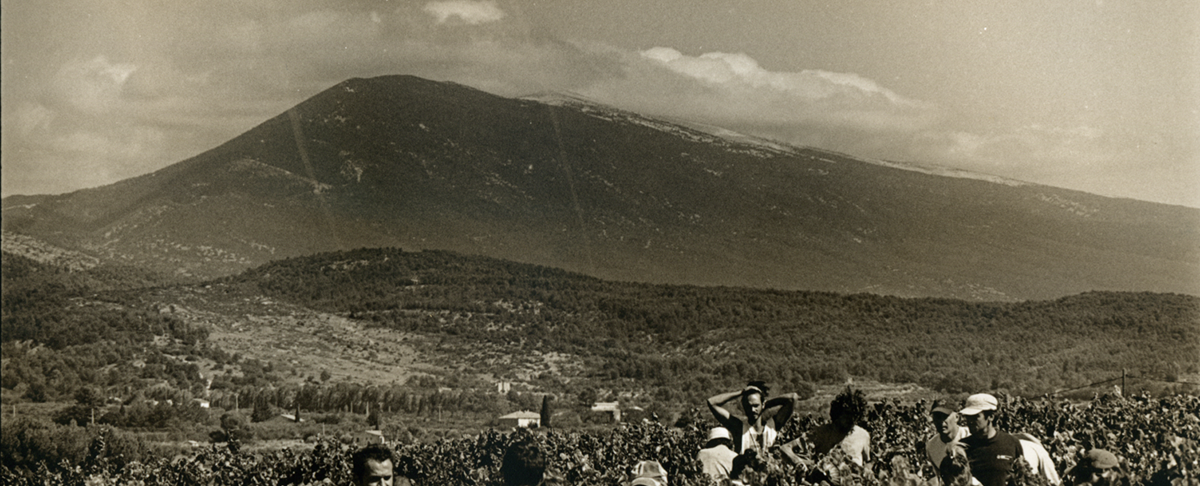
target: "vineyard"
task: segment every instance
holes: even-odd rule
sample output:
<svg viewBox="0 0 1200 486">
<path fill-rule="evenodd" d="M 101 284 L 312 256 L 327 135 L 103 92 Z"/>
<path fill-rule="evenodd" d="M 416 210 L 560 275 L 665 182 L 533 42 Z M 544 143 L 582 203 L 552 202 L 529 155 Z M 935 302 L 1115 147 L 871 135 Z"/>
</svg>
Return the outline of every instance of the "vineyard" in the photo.
<svg viewBox="0 0 1200 486">
<path fill-rule="evenodd" d="M 323 438 L 312 449 L 250 452 L 236 441 L 209 445 L 196 454 L 126 461 L 120 446 L 107 439 L 113 429 L 94 427 L 92 441 L 78 458 L 46 459 L 56 456 L 54 440 L 36 440 L 35 432 L 5 427 L 0 482 L 7 485 L 73 484 L 212 485 L 237 484 L 349 484 L 349 457 L 356 446 Z M 1059 400 L 1007 398 L 997 419 L 1002 430 L 1027 432 L 1042 439 L 1060 473 L 1072 467 L 1082 452 L 1095 446 L 1117 453 L 1131 485 L 1200 485 L 1200 398 L 1193 396 L 1152 397 L 1147 395 L 1125 398 L 1109 395 L 1081 405 Z M 665 466 L 672 485 L 709 485 L 694 459 L 711 421 L 694 408 L 669 426 L 652 422 L 624 424 L 600 433 L 552 429 L 535 431 L 532 435 L 549 458 L 551 471 L 565 485 L 613 485 L 627 481 L 630 468 L 640 460 L 657 460 Z M 818 461 L 812 469 L 791 467 L 777 457 L 768 457 L 743 476 L 751 484 L 793 485 L 821 481 L 834 485 L 932 485 L 934 473 L 923 458 L 920 444 L 931 432 L 926 416 L 927 404 L 887 401 L 873 404 L 863 425 L 871 432 L 873 460 L 864 469 L 831 456 Z M 502 485 L 498 469 L 506 447 L 530 433 L 487 430 L 472 437 L 393 445 L 397 457 L 396 472 L 412 479 L 415 485 Z M 809 415 L 795 418 L 782 429 L 780 444 L 822 423 L 825 418 Z M 1015 475 L 1017 486 L 1041 484 L 1036 477 Z"/>
</svg>

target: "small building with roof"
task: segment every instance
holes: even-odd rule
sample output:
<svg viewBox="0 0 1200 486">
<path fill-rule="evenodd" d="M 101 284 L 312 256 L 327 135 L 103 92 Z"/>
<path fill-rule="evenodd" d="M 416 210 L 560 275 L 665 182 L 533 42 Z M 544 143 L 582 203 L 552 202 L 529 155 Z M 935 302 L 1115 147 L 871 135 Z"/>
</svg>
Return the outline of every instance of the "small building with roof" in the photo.
<svg viewBox="0 0 1200 486">
<path fill-rule="evenodd" d="M 521 411 L 515 412 L 502 416 L 497 419 L 499 425 L 503 427 L 528 428 L 533 428 L 540 427 L 540 422 L 541 418 L 540 414 L 536 412 L 526 411 Z"/>
<path fill-rule="evenodd" d="M 622 417 L 622 413 L 619 407 L 619 402 L 616 401 L 612 402 L 596 402 L 590 407 L 591 417 L 598 417 L 591 420 L 593 421 L 606 421 L 614 423 L 621 422 Z"/>
</svg>

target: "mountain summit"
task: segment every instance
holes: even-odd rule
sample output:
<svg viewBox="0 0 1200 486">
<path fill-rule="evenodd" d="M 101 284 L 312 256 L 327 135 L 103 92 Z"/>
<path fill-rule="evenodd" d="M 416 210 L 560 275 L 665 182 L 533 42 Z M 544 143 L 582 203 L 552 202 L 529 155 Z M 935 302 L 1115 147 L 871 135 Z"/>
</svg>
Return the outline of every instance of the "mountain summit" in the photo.
<svg viewBox="0 0 1200 486">
<path fill-rule="evenodd" d="M 508 99 L 463 86 L 404 75 L 344 81 L 216 148 L 153 173 L 103 187 L 56 196 L 23 196 L 4 199 L 3 229 L 104 260 L 138 264 L 161 271 L 205 277 L 225 275 L 271 260 L 329 250 L 384 246 L 452 250 L 562 268 L 608 279 L 702 285 L 728 285 L 1000 300 L 1056 297 L 1094 289 L 1200 293 L 1200 210 L 1100 196 L 1051 187 L 931 173 L 709 129 L 699 129 L 618 110 L 569 95 Z"/>
</svg>

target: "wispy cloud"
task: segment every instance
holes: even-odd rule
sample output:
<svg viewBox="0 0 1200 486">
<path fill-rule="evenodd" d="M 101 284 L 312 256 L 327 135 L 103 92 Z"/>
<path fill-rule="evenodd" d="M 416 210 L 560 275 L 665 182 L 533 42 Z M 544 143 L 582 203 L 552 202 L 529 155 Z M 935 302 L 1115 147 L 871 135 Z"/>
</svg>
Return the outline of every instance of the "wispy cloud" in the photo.
<svg viewBox="0 0 1200 486">
<path fill-rule="evenodd" d="M 774 90 L 809 100 L 814 100 L 839 96 L 866 97 L 881 96 L 898 105 L 920 106 L 924 104 L 903 97 L 880 86 L 875 82 L 852 73 L 839 73 L 817 70 L 806 70 L 799 72 L 773 72 L 763 69 L 756 60 L 742 53 L 709 52 L 695 57 L 685 55 L 674 49 L 666 47 L 656 47 L 640 53 L 642 57 L 655 61 L 675 72 L 716 85 L 722 85 L 731 89 L 745 88 Z"/>
<path fill-rule="evenodd" d="M 770 71 L 746 54 L 713 52 L 692 56 L 666 46 L 639 52 L 616 51 L 614 55 L 622 61 L 622 76 L 596 80 L 579 90 L 582 94 L 632 110 L 712 124 L 792 143 L 852 151 L 886 140 L 892 140 L 928 129 L 942 119 L 942 110 L 934 104 L 905 97 L 857 74 L 812 70 L 793 72 Z"/>
<path fill-rule="evenodd" d="M 101 55 L 86 61 L 72 60 L 63 65 L 53 80 L 54 97 L 66 103 L 71 107 L 92 114 L 100 114 L 112 109 L 119 99 L 122 88 L 132 73 L 137 69 L 135 65 L 128 63 L 111 63 L 105 56 Z"/>
<path fill-rule="evenodd" d="M 474 25 L 498 21 L 504 18 L 505 14 L 493 1 L 448 0 L 444 1 L 431 2 L 425 5 L 424 11 L 434 16 L 439 24 L 448 22 L 455 18 L 469 25 Z"/>
</svg>

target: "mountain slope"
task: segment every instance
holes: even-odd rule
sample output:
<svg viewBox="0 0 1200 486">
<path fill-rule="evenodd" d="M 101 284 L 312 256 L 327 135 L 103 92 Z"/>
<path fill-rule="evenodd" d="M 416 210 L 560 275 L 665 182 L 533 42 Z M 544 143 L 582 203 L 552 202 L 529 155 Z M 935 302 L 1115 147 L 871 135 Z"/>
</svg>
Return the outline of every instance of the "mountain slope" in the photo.
<svg viewBox="0 0 1200 486">
<path fill-rule="evenodd" d="M 1200 294 L 1200 210 L 1102 197 L 1050 187 L 942 176 L 856 160 L 845 155 L 786 146 L 746 137 L 722 136 L 570 98 L 505 99 L 459 85 L 403 76 L 348 80 L 208 152 L 150 174 L 108 186 L 64 195 L 4 199 L 4 229 L 112 260 L 144 264 L 160 272 L 202 276 L 226 275 L 269 260 L 327 250 L 380 246 L 459 251 L 557 267 L 610 279 L 654 282 L 805 289 L 1000 300 L 1054 297 L 1091 290 L 1138 290 Z"/>
</svg>

